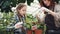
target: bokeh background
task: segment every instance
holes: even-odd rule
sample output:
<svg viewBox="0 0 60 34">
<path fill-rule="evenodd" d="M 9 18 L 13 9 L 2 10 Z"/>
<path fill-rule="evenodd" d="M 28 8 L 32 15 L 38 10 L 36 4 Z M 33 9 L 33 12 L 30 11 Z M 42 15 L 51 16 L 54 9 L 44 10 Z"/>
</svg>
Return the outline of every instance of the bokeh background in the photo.
<svg viewBox="0 0 60 34">
<path fill-rule="evenodd" d="M 15 6 L 19 3 L 27 3 L 29 7 L 31 3 L 33 3 L 34 0 L 0 0 L 0 34 L 13 34 L 13 31 L 6 31 L 8 25 L 9 26 L 10 24 L 15 23 L 14 16 L 15 15 L 13 11 L 10 9 L 13 7 L 17 7 Z M 60 0 L 54 0 L 55 2 L 60 4 Z M 36 0 L 39 2 L 40 2 L 40 0 Z M 11 26 L 10 28 L 12 28 Z M 9 27 L 8 27 L 8 28 L 9 28 Z"/>
</svg>

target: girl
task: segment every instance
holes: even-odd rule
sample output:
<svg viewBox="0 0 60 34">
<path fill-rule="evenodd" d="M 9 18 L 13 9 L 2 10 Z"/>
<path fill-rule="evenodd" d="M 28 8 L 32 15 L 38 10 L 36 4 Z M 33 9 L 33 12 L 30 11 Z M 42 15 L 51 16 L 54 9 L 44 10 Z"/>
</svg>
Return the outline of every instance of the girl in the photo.
<svg viewBox="0 0 60 34">
<path fill-rule="evenodd" d="M 26 8 L 27 8 L 25 4 L 24 3 L 20 3 L 20 5 L 19 3 L 16 9 L 17 10 L 16 21 L 15 27 L 16 29 L 14 33 L 17 34 L 32 34 L 32 32 L 36 33 L 34 34 L 42 34 L 42 30 L 39 28 L 41 28 L 45 27 L 43 25 L 39 25 L 41 24 L 39 23 L 38 22 L 37 18 L 36 18 L 29 14 L 26 14 Z M 25 22 L 26 24 L 26 28 L 24 28 Z M 31 26 L 32 27 L 28 28 L 29 24 Z M 36 26 L 43 26 L 44 27 L 38 27 Z M 27 25 L 27 23 L 28 23 L 28 24 Z M 25 30 L 26 30 L 26 31 L 25 32 Z M 38 32 L 39 33 L 37 33 L 37 32 Z"/>
<path fill-rule="evenodd" d="M 24 24 L 25 20 L 26 8 L 27 8 L 25 4 L 23 3 L 19 3 L 16 8 L 17 14 L 15 20 L 16 18 L 16 22 L 15 26 L 16 30 L 15 29 L 14 34 L 26 34 L 23 27 L 23 22 Z M 22 32 L 23 31 L 25 32 Z"/>
</svg>

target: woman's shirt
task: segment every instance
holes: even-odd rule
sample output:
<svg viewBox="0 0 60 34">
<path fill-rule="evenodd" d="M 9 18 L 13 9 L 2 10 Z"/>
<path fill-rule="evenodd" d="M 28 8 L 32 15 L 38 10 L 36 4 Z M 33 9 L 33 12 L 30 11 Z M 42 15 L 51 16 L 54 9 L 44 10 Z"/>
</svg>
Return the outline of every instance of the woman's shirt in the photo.
<svg viewBox="0 0 60 34">
<path fill-rule="evenodd" d="M 45 18 L 45 23 L 47 27 L 47 29 L 51 29 L 51 30 L 56 28 L 55 25 L 54 17 L 50 14 L 47 14 Z"/>
<path fill-rule="evenodd" d="M 54 13 L 55 11 L 56 13 L 54 16 L 55 22 L 55 26 L 60 28 L 60 5 L 59 4 L 55 5 Z"/>
<path fill-rule="evenodd" d="M 56 29 L 56 27 L 60 28 L 60 14 L 59 16 L 60 12 L 60 5 L 56 4 L 58 5 L 55 5 L 54 9 L 53 9 L 55 13 L 56 11 L 56 13 L 53 17 L 51 14 L 47 14 L 45 18 L 45 22 L 47 26 L 48 29 Z"/>
</svg>

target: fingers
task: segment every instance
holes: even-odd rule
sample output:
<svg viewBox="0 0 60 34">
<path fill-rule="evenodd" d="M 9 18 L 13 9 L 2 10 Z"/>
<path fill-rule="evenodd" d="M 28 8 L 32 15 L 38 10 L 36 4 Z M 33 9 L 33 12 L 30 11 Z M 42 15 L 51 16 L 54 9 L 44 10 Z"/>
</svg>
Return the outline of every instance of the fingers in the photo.
<svg viewBox="0 0 60 34">
<path fill-rule="evenodd" d="M 22 26 L 21 22 L 20 22 L 16 24 L 15 23 L 15 28 L 21 28 Z"/>
<path fill-rule="evenodd" d="M 21 28 L 23 26 L 18 24 L 17 24 L 16 23 L 15 28 Z"/>
<path fill-rule="evenodd" d="M 37 26 L 35 24 L 33 27 L 32 25 L 32 30 L 38 29 L 37 28 Z"/>
<path fill-rule="evenodd" d="M 43 10 L 47 12 L 52 11 L 44 7 L 42 7 L 41 10 Z"/>
</svg>

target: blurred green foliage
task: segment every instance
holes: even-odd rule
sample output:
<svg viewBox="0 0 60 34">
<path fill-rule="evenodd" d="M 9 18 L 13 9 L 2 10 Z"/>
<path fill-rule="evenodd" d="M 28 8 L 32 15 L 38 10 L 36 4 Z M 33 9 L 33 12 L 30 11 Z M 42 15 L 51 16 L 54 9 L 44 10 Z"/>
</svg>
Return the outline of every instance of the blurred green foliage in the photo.
<svg viewBox="0 0 60 34">
<path fill-rule="evenodd" d="M 17 5 L 15 4 L 21 3 L 25 3 L 26 1 L 26 0 L 0 0 L 0 6 L 1 12 L 7 12 L 11 11 L 11 7 L 15 7 Z M 27 2 L 27 3 L 29 6 L 32 1 L 33 3 L 33 0 L 27 0 Z M 58 4 L 58 1 L 60 1 L 60 0 L 55 0 L 53 1 L 56 1 Z M 37 0 L 40 2 L 42 0 Z"/>
<path fill-rule="evenodd" d="M 10 24 L 15 22 L 14 18 L 14 14 L 15 13 L 11 12 L 11 7 L 15 7 L 17 5 L 15 4 L 21 3 L 25 3 L 26 0 L 0 0 L 0 7 L 2 14 L 3 12 L 3 16 L 4 17 L 0 18 L 0 34 L 4 34 L 6 33 L 6 29 L 5 31 L 7 25 L 11 25 Z M 27 0 L 28 5 L 30 5 L 31 2 L 33 2 L 33 0 Z M 59 0 L 54 0 L 58 3 Z M 39 0 L 38 0 L 39 2 L 41 1 Z M 39 24 L 38 28 L 40 26 Z M 46 30 L 46 25 L 45 28 Z M 28 25 L 27 27 L 29 27 Z M 5 12 L 6 12 L 6 13 L 5 14 Z M 7 14 L 7 12 L 8 12 L 8 13 Z M 5 33 L 3 33 L 3 32 L 4 32 Z M 11 34 L 11 33 L 10 32 L 10 34 Z"/>
<path fill-rule="evenodd" d="M 11 12 L 7 13 L 3 12 L 3 16 L 4 17 L 0 18 L 0 29 L 2 25 L 3 27 L 8 25 L 14 22 L 14 14 Z"/>
<path fill-rule="evenodd" d="M 16 7 L 16 4 L 21 3 L 25 3 L 27 1 L 25 0 L 0 0 L 0 6 L 1 12 L 7 12 L 11 11 L 11 7 Z M 30 5 L 30 3 L 34 0 L 27 0 L 28 5 Z"/>
<path fill-rule="evenodd" d="M 13 12 L 9 12 L 7 13 L 3 12 L 2 14 L 2 18 L 0 18 L 0 34 L 13 34 L 13 31 L 8 31 L 6 30 L 8 25 L 13 24 L 11 23 L 15 23 L 14 14 Z"/>
</svg>

